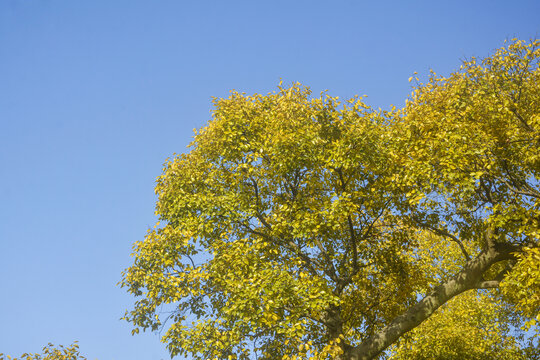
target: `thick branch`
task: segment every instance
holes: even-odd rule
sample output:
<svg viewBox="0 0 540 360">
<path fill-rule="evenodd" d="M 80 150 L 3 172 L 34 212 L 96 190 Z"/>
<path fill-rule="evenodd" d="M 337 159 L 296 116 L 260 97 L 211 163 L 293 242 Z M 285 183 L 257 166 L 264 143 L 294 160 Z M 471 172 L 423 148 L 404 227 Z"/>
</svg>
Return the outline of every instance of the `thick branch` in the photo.
<svg viewBox="0 0 540 360">
<path fill-rule="evenodd" d="M 500 283 L 500 281 L 495 280 L 492 280 L 488 281 L 483 281 L 479 282 L 476 286 L 477 289 L 483 289 L 498 288 Z"/>
<path fill-rule="evenodd" d="M 373 359 L 403 335 L 414 328 L 419 325 L 428 318 L 442 305 L 457 295 L 471 289 L 477 288 L 477 284 L 482 283 L 482 274 L 493 264 L 500 261 L 512 258 L 510 251 L 499 252 L 495 248 L 491 247 L 482 252 L 475 258 L 467 262 L 463 269 L 452 279 L 438 286 L 434 290 L 415 305 L 401 315 L 397 317 L 387 326 L 377 333 L 368 338 L 358 346 L 348 348 L 346 352 L 346 359 L 353 360 L 366 360 Z M 485 282 L 487 286 L 490 282 Z"/>
</svg>

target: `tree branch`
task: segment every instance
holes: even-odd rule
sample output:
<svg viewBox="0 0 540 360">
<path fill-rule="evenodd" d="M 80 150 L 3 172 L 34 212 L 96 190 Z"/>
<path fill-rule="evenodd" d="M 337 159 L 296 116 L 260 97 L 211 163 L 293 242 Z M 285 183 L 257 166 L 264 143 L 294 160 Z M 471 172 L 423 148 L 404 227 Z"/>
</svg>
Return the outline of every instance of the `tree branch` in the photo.
<svg viewBox="0 0 540 360">
<path fill-rule="evenodd" d="M 532 132 L 534 132 L 534 128 L 532 128 L 522 116 L 518 113 L 516 109 L 510 109 L 510 110 L 518 119 L 527 131 Z"/>
<path fill-rule="evenodd" d="M 469 255 L 463 244 L 459 238 L 447 231 L 443 229 L 438 228 L 427 223 L 421 221 L 417 218 L 414 218 L 415 222 L 417 222 L 419 226 L 420 226 L 438 235 L 446 237 L 457 244 L 459 244 L 458 245 L 466 260 L 466 261 L 470 261 L 471 260 Z"/>
<path fill-rule="evenodd" d="M 488 281 L 482 281 L 476 284 L 475 288 L 479 289 L 483 289 L 498 288 L 500 283 L 500 281 L 494 280 L 492 280 Z"/>
<path fill-rule="evenodd" d="M 419 325 L 428 318 L 442 305 L 454 297 L 468 290 L 476 288 L 476 285 L 481 281 L 483 273 L 494 263 L 512 258 L 510 251 L 508 250 L 501 252 L 492 247 L 482 252 L 475 258 L 467 262 L 463 269 L 451 279 L 443 283 L 437 287 L 429 294 L 412 307 L 394 319 L 391 323 L 381 330 L 368 338 L 359 345 L 354 347 L 350 346 L 346 347 L 346 358 L 353 360 L 368 360 L 373 359 L 401 337 L 404 334 Z"/>
<path fill-rule="evenodd" d="M 508 188 L 510 190 L 516 194 L 533 197 L 536 198 L 540 199 L 540 192 L 535 191 L 529 186 L 526 187 L 530 190 L 526 191 L 518 189 L 513 186 L 506 179 L 497 177 L 496 178 L 505 184 Z"/>
<path fill-rule="evenodd" d="M 351 246 L 353 259 L 353 266 L 352 273 L 356 273 L 358 270 L 358 254 L 356 238 L 353 224 L 352 219 L 350 215 L 348 215 L 347 220 L 348 220 L 348 224 L 350 235 Z"/>
</svg>

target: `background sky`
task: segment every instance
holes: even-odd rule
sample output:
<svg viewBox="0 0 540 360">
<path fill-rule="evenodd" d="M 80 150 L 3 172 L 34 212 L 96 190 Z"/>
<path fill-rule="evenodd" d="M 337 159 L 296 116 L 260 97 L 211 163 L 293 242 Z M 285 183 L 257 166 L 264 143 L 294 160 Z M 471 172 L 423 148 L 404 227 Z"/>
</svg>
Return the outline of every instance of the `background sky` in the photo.
<svg viewBox="0 0 540 360">
<path fill-rule="evenodd" d="M 540 1 L 343 1 L 275 1 L 49 0 L 0 0 L 0 351 L 17 356 L 24 352 L 38 352 L 49 342 L 67 345 L 78 339 L 82 353 L 92 360 L 156 360 L 170 358 L 156 333 L 131 336 L 130 326 L 119 319 L 135 300 L 115 284 L 121 280 L 121 271 L 130 265 L 131 246 L 154 225 L 154 183 L 167 156 L 185 151 L 194 129 L 202 126 L 210 119 L 211 97 L 226 97 L 231 89 L 254 94 L 274 91 L 281 78 L 286 85 L 297 80 L 317 93 L 323 90 L 342 98 L 367 94 L 367 103 L 375 107 L 401 106 L 411 90 L 407 79 L 416 71 L 425 76 L 431 68 L 444 75 L 459 67 L 460 59 L 487 56 L 507 38 L 538 38 L 540 31 Z"/>
</svg>

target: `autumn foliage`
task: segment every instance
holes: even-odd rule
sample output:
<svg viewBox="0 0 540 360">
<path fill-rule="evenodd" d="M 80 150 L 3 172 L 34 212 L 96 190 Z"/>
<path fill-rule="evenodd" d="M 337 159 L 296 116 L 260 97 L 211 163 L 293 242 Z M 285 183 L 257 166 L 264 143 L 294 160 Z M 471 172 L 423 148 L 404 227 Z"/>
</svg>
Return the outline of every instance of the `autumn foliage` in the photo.
<svg viewBox="0 0 540 360">
<path fill-rule="evenodd" d="M 50 343 L 42 349 L 42 353 L 25 353 L 17 357 L 13 357 L 0 353 L 0 360 L 88 360 L 84 356 L 80 354 L 78 343 L 75 342 L 69 346 L 65 346 L 61 345 L 55 346 L 54 344 Z"/>
<path fill-rule="evenodd" d="M 314 97 L 308 88 L 295 84 L 266 95 L 232 92 L 230 98 L 214 100 L 213 120 L 197 131 L 189 151 L 168 160 L 156 185 L 158 225 L 134 246 L 134 263 L 123 274 L 122 286 L 139 299 L 125 317 L 138 329 L 163 330 L 163 339 L 172 355 L 185 355 L 195 359 L 306 358 L 377 359 L 525 359 L 535 356 L 540 306 L 540 94 L 539 41 L 513 41 L 485 59 L 470 59 L 448 77 L 431 74 L 425 83 L 418 80 L 404 108 L 378 112 L 365 104 L 360 96 L 343 102 L 325 93 Z"/>
</svg>

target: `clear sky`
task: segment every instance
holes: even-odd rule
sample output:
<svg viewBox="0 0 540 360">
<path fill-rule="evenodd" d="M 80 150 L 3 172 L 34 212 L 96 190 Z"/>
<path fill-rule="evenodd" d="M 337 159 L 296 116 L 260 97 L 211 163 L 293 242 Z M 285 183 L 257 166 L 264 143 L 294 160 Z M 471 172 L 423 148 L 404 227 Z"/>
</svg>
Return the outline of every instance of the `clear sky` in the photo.
<svg viewBox="0 0 540 360">
<path fill-rule="evenodd" d="M 443 75 L 459 67 L 460 59 L 486 56 L 510 37 L 528 39 L 540 36 L 540 1 L 360 1 L 347 0 L 319 1 L 279 1 L 45 0 L 0 0 L 0 351 L 17 356 L 24 352 L 38 352 L 49 342 L 66 345 L 78 339 L 82 351 L 89 359 L 136 360 L 168 359 L 168 355 L 157 334 L 131 335 L 129 324 L 119 320 L 134 299 L 117 286 L 121 271 L 131 264 L 131 247 L 155 222 L 153 185 L 167 156 L 185 151 L 193 130 L 210 120 L 211 97 L 226 97 L 231 89 L 259 94 L 275 90 L 281 78 L 286 85 L 296 80 L 311 87 L 316 94 L 323 90 L 343 98 L 367 94 L 367 104 L 380 107 L 401 106 L 411 89 L 407 79 L 416 71 L 425 75 L 430 68 Z"/>
</svg>

